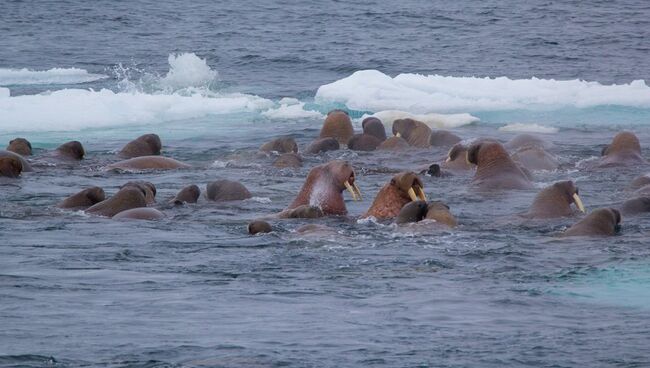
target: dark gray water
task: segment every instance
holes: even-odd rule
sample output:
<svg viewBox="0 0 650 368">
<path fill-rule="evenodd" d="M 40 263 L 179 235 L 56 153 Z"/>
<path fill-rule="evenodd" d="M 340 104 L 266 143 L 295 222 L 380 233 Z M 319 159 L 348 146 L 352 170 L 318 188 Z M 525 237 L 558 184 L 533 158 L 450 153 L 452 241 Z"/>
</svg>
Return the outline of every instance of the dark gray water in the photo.
<svg viewBox="0 0 650 368">
<path fill-rule="evenodd" d="M 80 165 L 41 166 L 17 180 L 0 179 L 0 367 L 278 367 L 404 366 L 475 367 L 533 366 L 546 367 L 650 367 L 649 218 L 624 218 L 621 234 L 609 239 L 559 239 L 555 236 L 578 219 L 526 223 L 514 215 L 527 209 L 538 189 L 558 180 L 574 179 L 588 210 L 618 204 L 630 195 L 624 187 L 649 167 L 593 171 L 585 168 L 619 129 L 632 129 L 640 138 L 646 157 L 650 157 L 650 102 L 617 102 L 648 90 L 606 90 L 611 103 L 540 108 L 467 109 L 482 121 L 453 129 L 464 140 L 488 135 L 505 141 L 514 135 L 496 128 L 521 121 L 559 129 L 543 136 L 554 143 L 563 166 L 555 172 L 535 172 L 536 190 L 488 195 L 475 194 L 468 186 L 470 174 L 441 179 L 423 178 L 428 197 L 447 202 L 461 224 L 453 230 L 358 221 L 382 185 L 398 171 L 413 169 L 444 156 L 446 150 L 415 150 L 398 154 L 342 150 L 305 158 L 305 165 L 296 171 L 275 169 L 255 150 L 272 137 L 292 134 L 302 149 L 317 136 L 323 116 L 283 115 L 277 120 L 263 114 L 283 96 L 296 97 L 321 112 L 330 105 L 312 101 L 319 86 L 345 78 L 357 70 L 378 69 L 391 76 L 401 73 L 556 79 L 580 79 L 619 84 L 649 78 L 647 65 L 650 7 L 643 1 L 622 3 L 471 3 L 405 2 L 401 4 L 320 2 L 258 4 L 253 2 L 170 4 L 143 1 L 86 3 L 70 2 L 0 2 L 0 81 L 3 69 L 77 68 L 109 76 L 92 82 L 30 83 L 26 80 L 4 84 L 12 97 L 0 95 L 0 145 L 18 135 L 31 139 L 39 156 L 67 140 L 80 139 L 89 154 Z M 365 200 L 347 203 L 348 218 L 273 221 L 275 233 L 250 237 L 245 230 L 249 220 L 281 211 L 292 201 L 312 166 L 334 159 L 346 159 L 354 166 Z M 150 180 L 158 189 L 158 204 L 168 217 L 161 221 L 119 222 L 56 209 L 57 202 L 86 186 L 99 185 L 112 195 L 122 183 L 136 179 Z M 173 172 L 109 173 L 101 169 L 128 140 L 148 131 L 161 134 L 166 155 L 191 163 L 194 169 Z M 164 88 L 168 54 L 192 52 L 204 59 L 220 76 L 197 96 Z M 252 200 L 220 204 L 205 201 L 173 209 L 163 204 L 183 186 L 194 183 L 204 189 L 207 182 L 222 178 L 242 181 L 254 195 Z M 294 231 L 306 223 L 325 224 L 334 231 L 304 235 Z M 229 109 L 220 105 L 238 91 L 248 106 Z M 200 73 L 193 64 L 183 67 L 185 81 Z M 124 82 L 135 84 L 137 92 L 125 91 Z M 115 95 L 97 93 L 103 87 Z"/>
</svg>

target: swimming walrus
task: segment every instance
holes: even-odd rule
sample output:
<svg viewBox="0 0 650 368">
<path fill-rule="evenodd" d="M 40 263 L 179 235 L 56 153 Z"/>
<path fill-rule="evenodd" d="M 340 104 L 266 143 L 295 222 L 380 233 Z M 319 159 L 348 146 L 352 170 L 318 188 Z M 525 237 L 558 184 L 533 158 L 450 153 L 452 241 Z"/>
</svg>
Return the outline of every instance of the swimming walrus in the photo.
<svg viewBox="0 0 650 368">
<path fill-rule="evenodd" d="M 304 153 L 313 154 L 317 154 L 322 152 L 338 150 L 341 148 L 339 142 L 336 138 L 328 137 L 320 138 L 314 141 L 305 149 Z"/>
<path fill-rule="evenodd" d="M 262 145 L 258 150 L 269 153 L 272 152 L 277 152 L 281 154 L 288 153 L 298 153 L 298 147 L 294 139 L 290 137 L 280 137 L 273 140 Z"/>
<path fill-rule="evenodd" d="M 363 133 L 373 136 L 378 139 L 382 142 L 386 140 L 387 138 L 385 127 L 381 120 L 375 117 L 367 117 L 362 121 L 362 125 Z"/>
<path fill-rule="evenodd" d="M 634 133 L 626 131 L 624 131 L 617 134 L 613 139 L 611 143 L 602 149 L 600 162 L 598 164 L 599 167 L 608 167 L 632 165 L 645 164 L 648 162 L 642 157 L 640 142 Z"/>
<path fill-rule="evenodd" d="M 131 181 L 126 183 L 119 188 L 121 189 L 127 187 L 133 187 L 137 188 L 141 190 L 145 196 L 145 199 L 148 205 L 155 204 L 155 198 L 157 191 L 155 186 L 153 183 L 146 181 L 139 180 L 137 181 Z"/>
<path fill-rule="evenodd" d="M 114 215 L 111 219 L 118 220 L 154 220 L 161 219 L 165 217 L 164 213 L 154 208 L 148 207 L 136 207 L 138 208 L 133 208 L 122 211 Z"/>
<path fill-rule="evenodd" d="M 174 159 L 162 156 L 141 156 L 114 163 L 106 166 L 106 170 L 113 170 L 117 169 L 122 170 L 168 170 L 188 168 L 192 166 Z"/>
<path fill-rule="evenodd" d="M 55 149 L 54 154 L 56 158 L 71 160 L 82 160 L 85 155 L 85 150 L 82 144 L 78 141 L 71 141 L 61 145 Z"/>
<path fill-rule="evenodd" d="M 430 138 L 432 131 L 425 123 L 408 118 L 403 119 L 398 119 L 393 122 L 392 131 L 394 135 L 405 139 L 411 147 L 425 148 L 430 147 Z"/>
<path fill-rule="evenodd" d="M 85 212 L 90 214 L 107 217 L 112 217 L 120 212 L 133 208 L 146 207 L 147 203 L 143 191 L 140 189 L 132 186 L 128 186 L 120 190 L 111 197 L 88 208 Z"/>
<path fill-rule="evenodd" d="M 197 203 L 198 199 L 200 195 L 200 188 L 196 185 L 192 184 L 185 187 L 180 190 L 172 200 L 169 202 L 176 205 L 181 205 L 185 203 Z"/>
<path fill-rule="evenodd" d="M 225 179 L 221 179 L 208 183 L 206 187 L 206 199 L 213 201 L 229 201 L 249 199 L 253 196 L 244 185 L 238 182 Z"/>
<path fill-rule="evenodd" d="M 420 178 L 413 172 L 401 172 L 395 176 L 381 188 L 367 212 L 361 217 L 374 217 L 378 219 L 384 219 L 396 217 L 399 213 L 403 206 L 411 201 L 421 200 L 426 201 L 426 196 L 423 189 L 424 187 Z"/>
<path fill-rule="evenodd" d="M 533 185 L 528 176 L 510 157 L 508 153 L 500 143 L 492 140 L 483 140 L 473 144 L 468 148 L 467 155 L 467 161 L 472 164 L 477 165 L 477 169 L 471 184 L 483 190 L 533 189 Z"/>
<path fill-rule="evenodd" d="M 17 158 L 9 156 L 0 156 L 0 177 L 18 178 L 21 174 L 23 170 L 23 166 L 20 160 Z"/>
<path fill-rule="evenodd" d="M 155 156 L 161 154 L 162 143 L 160 137 L 156 134 L 145 134 L 129 142 L 118 152 L 118 156 L 125 158 L 131 158 L 145 156 Z"/>
<path fill-rule="evenodd" d="M 565 231 L 561 236 L 611 236 L 616 234 L 620 230 L 621 214 L 617 209 L 609 208 L 602 208 L 594 211 Z"/>
<path fill-rule="evenodd" d="M 573 203 L 581 212 L 585 213 L 585 208 L 579 195 L 579 190 L 572 181 L 559 181 L 541 190 L 536 196 L 528 212 L 521 216 L 531 218 L 551 218 L 571 216 L 574 212 L 571 207 Z"/>
<path fill-rule="evenodd" d="M 437 224 L 452 228 L 457 226 L 457 219 L 451 214 L 449 206 L 442 202 L 438 201 L 427 202 L 422 200 L 410 202 L 403 206 L 396 219 L 396 224 L 401 224 L 417 222 L 424 220 L 431 220 Z"/>
<path fill-rule="evenodd" d="M 22 166 L 21 171 L 24 172 L 29 172 L 33 171 L 33 169 L 30 163 L 21 155 L 17 153 L 11 151 L 5 150 L 0 150 L 0 158 L 5 157 L 11 157 L 20 161 Z"/>
<path fill-rule="evenodd" d="M 23 138 L 15 138 L 9 142 L 9 144 L 6 149 L 9 151 L 19 154 L 23 156 L 28 156 L 32 155 L 32 145 L 27 139 Z"/>
<path fill-rule="evenodd" d="M 100 187 L 95 186 L 87 188 L 68 197 L 57 205 L 59 208 L 70 209 L 78 208 L 79 209 L 84 209 L 89 207 L 106 199 L 104 190 Z"/>
<path fill-rule="evenodd" d="M 341 144 L 347 144 L 354 133 L 354 131 L 351 120 L 347 112 L 343 110 L 336 109 L 329 112 L 328 113 L 320 132 L 319 138 L 333 137 Z"/>
</svg>

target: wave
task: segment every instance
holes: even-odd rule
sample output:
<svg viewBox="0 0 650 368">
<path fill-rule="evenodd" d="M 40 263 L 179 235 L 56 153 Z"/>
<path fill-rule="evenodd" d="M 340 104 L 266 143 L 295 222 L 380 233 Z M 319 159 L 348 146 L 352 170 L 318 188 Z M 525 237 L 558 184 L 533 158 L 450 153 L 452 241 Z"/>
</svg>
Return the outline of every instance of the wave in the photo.
<svg viewBox="0 0 650 368">
<path fill-rule="evenodd" d="M 562 81 L 533 78 L 529 79 L 454 77 L 436 75 L 400 74 L 393 78 L 376 70 L 358 71 L 347 77 L 319 87 L 314 100 L 320 103 L 341 103 L 351 109 L 371 111 L 394 110 L 402 110 L 417 114 L 423 114 L 435 112 L 472 112 L 529 109 L 551 109 L 568 107 L 583 108 L 610 105 L 644 108 L 650 108 L 650 87 L 642 80 L 636 80 L 628 84 L 607 85 L 579 80 L 570 80 Z"/>
<path fill-rule="evenodd" d="M 75 84 L 86 83 L 108 78 L 106 75 L 90 73 L 84 69 L 72 68 L 54 68 L 42 71 L 37 71 L 26 69 L 12 69 L 0 68 L 0 86 L 35 85 Z"/>
<path fill-rule="evenodd" d="M 559 132 L 558 128 L 532 123 L 512 123 L 498 128 L 499 131 L 510 132 L 516 132 L 539 133 L 551 134 Z"/>
</svg>

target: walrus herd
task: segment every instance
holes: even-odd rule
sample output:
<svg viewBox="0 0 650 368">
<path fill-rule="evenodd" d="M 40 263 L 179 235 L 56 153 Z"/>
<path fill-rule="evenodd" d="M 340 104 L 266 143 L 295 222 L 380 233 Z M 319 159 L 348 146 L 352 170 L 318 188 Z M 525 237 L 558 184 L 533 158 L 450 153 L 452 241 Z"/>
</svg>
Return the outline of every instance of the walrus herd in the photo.
<svg viewBox="0 0 650 368">
<path fill-rule="evenodd" d="M 397 173 L 377 193 L 366 211 L 361 217 L 394 222 L 399 226 L 415 222 L 454 229 L 459 223 L 447 204 L 438 200 L 428 201 L 421 175 L 442 178 L 464 172 L 474 172 L 468 185 L 471 190 L 485 193 L 534 189 L 532 172 L 538 170 L 556 170 L 560 163 L 552 153 L 553 145 L 534 135 L 520 134 L 504 144 L 492 138 L 478 137 L 468 143 L 453 133 L 445 130 L 433 130 L 425 123 L 411 119 L 398 119 L 392 122 L 392 136 L 387 136 L 384 123 L 374 116 L 362 120 L 362 133 L 355 133 L 352 122 L 346 110 L 332 110 L 326 117 L 319 135 L 302 153 L 316 155 L 346 147 L 350 150 L 365 151 L 385 150 L 397 155 L 401 151 L 431 147 L 450 147 L 446 157 L 423 168 Z M 579 189 L 572 180 L 558 181 L 540 190 L 527 211 L 516 215 L 523 219 L 549 219 L 585 215 L 564 231 L 561 236 L 611 236 L 619 231 L 623 215 L 632 216 L 650 212 L 650 174 L 644 174 L 633 180 L 630 186 L 635 196 L 615 208 L 599 208 L 588 213 L 579 195 Z M 334 160 L 315 166 L 310 170 L 294 200 L 282 211 L 265 219 L 254 219 L 247 226 L 249 234 L 272 232 L 274 227 L 266 220 L 272 219 L 317 218 L 325 216 L 346 216 L 348 212 L 343 195 L 346 190 L 355 201 L 363 200 L 353 165 L 343 160 Z M 89 214 L 121 220 L 154 220 L 164 218 L 166 213 L 156 206 L 156 186 L 149 181 L 134 181 L 123 184 L 117 192 L 108 197 L 101 187 L 82 188 L 56 205 L 62 209 L 80 210 Z M 189 164 L 161 155 L 162 141 L 157 134 L 145 134 L 129 142 L 116 153 L 116 161 L 105 166 L 104 170 L 121 170 L 137 172 L 145 170 L 174 170 L 191 168 Z M 601 156 L 593 165 L 593 169 L 648 165 L 642 155 L 640 142 L 633 132 L 624 131 L 617 134 L 603 150 Z M 23 173 L 34 171 L 32 166 L 33 148 L 26 138 L 14 138 L 4 150 L 0 150 L 0 177 L 20 178 Z M 288 137 L 279 137 L 261 145 L 258 151 L 277 156 L 273 162 L 274 167 L 283 169 L 301 167 L 304 162 L 295 141 Z M 254 195 L 239 181 L 222 179 L 207 183 L 204 197 L 210 201 L 237 201 L 249 199 Z M 40 155 L 39 160 L 50 162 L 75 162 L 83 159 L 87 152 L 79 141 L 71 141 Z M 170 206 L 197 202 L 201 194 L 200 186 L 189 184 L 179 190 L 176 196 L 168 201 Z"/>
</svg>

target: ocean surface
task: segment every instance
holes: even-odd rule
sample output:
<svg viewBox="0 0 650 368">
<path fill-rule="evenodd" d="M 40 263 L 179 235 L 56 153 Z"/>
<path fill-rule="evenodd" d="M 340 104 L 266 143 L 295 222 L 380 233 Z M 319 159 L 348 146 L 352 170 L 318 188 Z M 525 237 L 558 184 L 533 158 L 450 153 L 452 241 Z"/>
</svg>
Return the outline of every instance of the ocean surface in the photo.
<svg viewBox="0 0 650 368">
<path fill-rule="evenodd" d="M 632 194 L 625 188 L 634 177 L 649 171 L 647 166 L 604 170 L 588 169 L 617 131 L 629 129 L 639 136 L 645 157 L 650 157 L 650 3 L 643 1 L 404 1 L 400 2 L 280 1 L 0 1 L 0 149 L 15 137 L 27 137 L 35 147 L 34 171 L 16 179 L 0 178 L 0 367 L 506 367 L 650 367 L 650 217 L 624 217 L 620 234 L 608 239 L 561 239 L 556 236 L 578 219 L 526 222 L 516 215 L 526 210 L 538 190 L 558 180 L 575 180 L 587 209 L 618 205 Z M 317 137 L 325 114 L 334 107 L 348 110 L 358 131 L 362 116 L 374 114 L 387 118 L 410 112 L 435 127 L 449 129 L 466 140 L 488 136 L 504 141 L 522 132 L 536 133 L 553 144 L 561 163 L 559 170 L 534 172 L 536 190 L 479 195 L 468 186 L 472 173 L 443 178 L 422 177 L 428 198 L 446 201 L 461 225 L 453 231 L 359 219 L 383 184 L 399 171 L 413 170 L 445 157 L 447 149 L 410 150 L 402 153 L 337 151 L 304 156 L 304 167 L 294 170 L 272 168 L 273 158 L 258 154 L 258 146 L 278 136 L 292 135 L 302 149 Z M 365 200 L 355 203 L 346 195 L 349 216 L 309 220 L 271 220 L 276 232 L 253 237 L 245 232 L 248 221 L 280 212 L 293 200 L 311 167 L 337 158 L 351 162 Z M 88 186 L 99 185 L 110 195 L 129 180 L 149 180 L 157 186 L 157 207 L 167 214 L 161 221 L 120 222 L 56 208 L 57 202 Z M 157 133 L 163 140 L 163 154 L 193 164 L 193 169 L 166 172 L 118 173 L 102 170 L 126 142 L 144 133 Z M 225 178 L 243 182 L 254 196 L 250 200 L 224 203 L 206 202 L 173 208 L 165 204 L 181 187 Z M 53 164 L 41 158 L 69 139 L 82 141 L 88 156 L 79 164 Z M 324 224 L 331 231 L 301 235 L 295 230 L 306 223 Z"/>
</svg>

